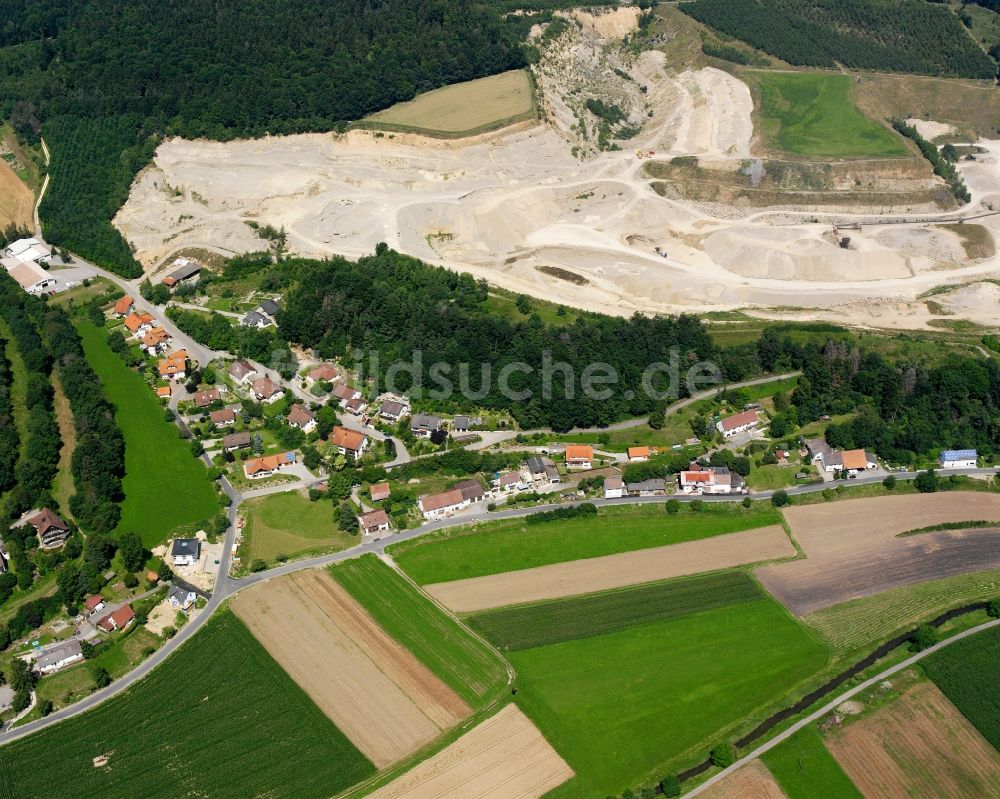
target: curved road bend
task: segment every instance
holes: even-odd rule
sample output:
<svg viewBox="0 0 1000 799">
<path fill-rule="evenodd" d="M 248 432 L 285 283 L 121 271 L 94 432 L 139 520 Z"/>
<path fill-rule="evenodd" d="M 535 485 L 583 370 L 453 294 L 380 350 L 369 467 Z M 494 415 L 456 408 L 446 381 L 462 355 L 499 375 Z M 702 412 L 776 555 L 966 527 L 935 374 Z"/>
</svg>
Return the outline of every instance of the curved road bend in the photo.
<svg viewBox="0 0 1000 799">
<path fill-rule="evenodd" d="M 908 668 L 923 659 L 963 639 L 1000 625 L 1000 619 L 995 619 L 959 633 L 890 667 L 839 695 L 809 715 L 797 722 L 781 733 L 769 740 L 684 795 L 684 799 L 697 796 L 704 792 L 727 776 L 786 740 L 803 728 L 833 711 L 841 704 L 891 676 Z"/>
</svg>

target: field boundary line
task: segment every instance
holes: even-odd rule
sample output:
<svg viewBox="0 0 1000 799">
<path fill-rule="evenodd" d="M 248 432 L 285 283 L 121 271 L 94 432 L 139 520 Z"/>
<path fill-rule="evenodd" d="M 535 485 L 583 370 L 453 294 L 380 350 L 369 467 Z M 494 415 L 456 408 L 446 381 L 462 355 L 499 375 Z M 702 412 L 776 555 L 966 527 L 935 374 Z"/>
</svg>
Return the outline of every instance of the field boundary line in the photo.
<svg viewBox="0 0 1000 799">
<path fill-rule="evenodd" d="M 837 696 L 818 709 L 739 759 L 735 763 L 714 775 L 700 785 L 683 794 L 684 799 L 697 796 L 729 775 L 772 749 L 805 727 L 836 709 L 839 705 L 889 677 L 908 668 L 925 658 L 959 641 L 1000 625 L 1000 619 L 995 619 L 959 633 L 926 649 L 914 654 Z"/>
</svg>

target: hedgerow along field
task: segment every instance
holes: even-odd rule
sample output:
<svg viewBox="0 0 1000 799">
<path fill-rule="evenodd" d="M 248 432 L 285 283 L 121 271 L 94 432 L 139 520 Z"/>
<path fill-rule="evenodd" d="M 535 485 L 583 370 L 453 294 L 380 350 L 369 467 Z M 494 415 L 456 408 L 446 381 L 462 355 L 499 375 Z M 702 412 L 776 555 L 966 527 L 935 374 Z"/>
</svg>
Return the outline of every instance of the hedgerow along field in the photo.
<svg viewBox="0 0 1000 799">
<path fill-rule="evenodd" d="M 993 628 L 958 642 L 930 656 L 922 662 L 924 670 L 948 698 L 995 748 L 1000 752 L 1000 682 L 997 678 L 997 665 L 1000 661 L 1000 629 Z"/>
<path fill-rule="evenodd" d="M 745 75 L 757 88 L 761 126 L 769 147 L 775 150 L 803 156 L 830 157 L 906 157 L 909 152 L 900 137 L 888 128 L 863 115 L 857 108 L 853 100 L 851 79 L 848 75 L 805 72 L 785 73 L 779 72 L 749 71 Z"/>
<path fill-rule="evenodd" d="M 529 525 L 522 519 L 498 521 L 424 537 L 392 546 L 389 551 L 404 571 L 420 585 L 502 573 L 557 563 L 679 543 L 780 523 L 780 514 L 771 507 L 731 508 L 720 505 L 707 506 L 700 512 L 684 507 L 675 515 L 667 514 L 663 505 L 602 509 L 596 515 Z"/>
<path fill-rule="evenodd" d="M 499 609 L 471 615 L 467 620 L 470 626 L 501 649 L 518 650 L 600 635 L 651 622 L 680 618 L 698 612 L 752 601 L 766 596 L 760 586 L 745 572 L 733 571 L 645 585 L 589 595 Z"/>
<path fill-rule="evenodd" d="M 401 575 L 373 555 L 367 555 L 330 567 L 331 574 L 371 615 L 382 628 L 407 649 L 472 707 L 479 706 L 502 689 L 506 682 L 506 667 L 500 658 L 448 616 Z"/>
<path fill-rule="evenodd" d="M 140 683 L 85 714 L 79 715 L 0 749 L 0 798 L 15 799 L 138 797 L 172 799 L 178 796 L 210 796 L 214 799 L 245 799 L 252 796 L 274 799 L 326 799 L 374 773 L 374 768 L 285 673 L 236 617 L 227 611 L 212 620 Z M 93 757 L 108 756 L 107 766 L 94 767 Z"/>
<path fill-rule="evenodd" d="M 578 776 L 548 796 L 561 798 L 615 795 L 645 779 L 677 772 L 702 760 L 719 740 L 730 739 L 801 689 L 800 684 L 823 669 L 828 660 L 827 649 L 775 602 L 767 597 L 673 619 L 642 624 L 610 633 L 507 653 L 517 672 L 515 699 L 572 767 Z"/>
<path fill-rule="evenodd" d="M 80 321 L 77 326 L 87 359 L 102 381 L 106 398 L 116 406 L 116 421 L 124 436 L 126 444 L 123 511 L 116 532 L 137 532 L 148 548 L 163 542 L 175 528 L 211 518 L 220 508 L 205 465 L 193 456 L 186 442 L 179 437 L 176 426 L 164 419 L 162 407 L 143 378 L 129 368 L 107 345 L 107 332 L 86 321 Z"/>
<path fill-rule="evenodd" d="M 400 103 L 365 118 L 358 126 L 418 133 L 435 136 L 456 137 L 473 135 L 534 118 L 537 114 L 532 83 L 526 70 L 513 70 L 499 74 L 448 86 L 421 94 L 412 100 Z"/>
<path fill-rule="evenodd" d="M 808 726 L 797 732 L 788 739 L 766 753 L 761 758 L 788 799 L 862 799 L 862 795 L 826 747 L 818 730 L 813 726 Z"/>
</svg>

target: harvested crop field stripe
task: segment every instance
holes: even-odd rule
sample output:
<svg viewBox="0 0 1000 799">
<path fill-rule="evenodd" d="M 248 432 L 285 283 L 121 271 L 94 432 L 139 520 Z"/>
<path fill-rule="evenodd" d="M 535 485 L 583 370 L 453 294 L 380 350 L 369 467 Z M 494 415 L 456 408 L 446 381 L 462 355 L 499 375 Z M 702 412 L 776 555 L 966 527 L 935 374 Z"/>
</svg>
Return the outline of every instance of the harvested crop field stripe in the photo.
<svg viewBox="0 0 1000 799">
<path fill-rule="evenodd" d="M 861 794 L 825 746 L 823 739 L 815 726 L 808 726 L 766 753 L 761 758 L 786 795 L 791 799 L 862 799 Z"/>
<path fill-rule="evenodd" d="M 498 655 L 472 636 L 417 589 L 404 577 L 373 555 L 366 555 L 331 567 L 332 575 L 371 615 L 386 632 L 408 649 L 470 705 L 477 706 L 506 685 L 506 666 Z"/>
<path fill-rule="evenodd" d="M 264 582 L 239 594 L 232 601 L 232 607 L 277 661 L 362 752 L 381 768 L 414 752 L 471 713 L 470 709 L 455 693 L 377 625 L 364 609 L 324 571 L 307 571 Z"/>
<path fill-rule="evenodd" d="M 782 527 L 774 526 L 724 535 L 702 540 L 557 564 L 519 571 L 426 586 L 428 592 L 453 611 L 468 612 L 590 593 L 794 556 L 797 552 Z"/>
<path fill-rule="evenodd" d="M 868 716 L 848 724 L 828 737 L 827 746 L 864 796 L 882 799 L 907 799 L 911 797 L 947 797 L 951 799 L 977 799 L 1000 796 L 1000 756 L 932 683 L 922 683 L 911 688 L 899 698 Z"/>
<path fill-rule="evenodd" d="M 501 649 L 519 650 L 598 635 L 650 622 L 679 618 L 696 612 L 752 601 L 763 597 L 763 592 L 755 581 L 744 572 L 725 572 L 716 574 L 622 589 L 598 594 L 557 600 L 484 612 L 468 619 L 470 625 Z"/>
<path fill-rule="evenodd" d="M 750 762 L 701 794 L 702 799 L 786 799 L 786 795 L 781 789 L 764 764 L 758 759 Z M 819 795 L 814 795 L 809 799 L 819 799 Z"/>
<path fill-rule="evenodd" d="M 544 738 L 531 721 L 515 705 L 507 705 L 495 715 L 475 727 L 454 743 L 389 784 L 369 795 L 369 799 L 458 799 L 462 797 L 489 797 L 493 799 L 537 799 L 573 776 L 572 770 Z"/>
</svg>

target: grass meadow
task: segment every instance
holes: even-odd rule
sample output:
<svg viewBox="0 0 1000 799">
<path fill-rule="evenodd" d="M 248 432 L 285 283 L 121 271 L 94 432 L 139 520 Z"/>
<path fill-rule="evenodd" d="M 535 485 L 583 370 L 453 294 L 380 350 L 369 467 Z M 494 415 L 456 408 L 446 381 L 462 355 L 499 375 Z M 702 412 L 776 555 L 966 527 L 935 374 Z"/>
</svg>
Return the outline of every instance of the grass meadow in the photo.
<svg viewBox="0 0 1000 799">
<path fill-rule="evenodd" d="M 909 152 L 898 135 L 888 128 L 863 115 L 854 104 L 850 75 L 807 72 L 782 73 L 753 71 L 747 75 L 758 86 L 761 124 L 770 148 L 802 156 L 845 157 L 878 157 L 907 156 Z"/>
<path fill-rule="evenodd" d="M 227 611 L 212 620 L 188 642 L 137 685 L 90 711 L 0 749 L 0 798 L 21 799 L 136 797 L 171 799 L 178 796 L 210 796 L 214 799 L 244 799 L 253 795 L 279 799 L 326 799 L 375 772 L 373 767 L 269 655 L 237 618 Z M 107 755 L 107 766 L 94 767 L 93 758 Z"/>
<path fill-rule="evenodd" d="M 219 506 L 205 466 L 192 456 L 187 442 L 179 437 L 175 425 L 164 420 L 162 407 L 143 378 L 128 368 L 106 344 L 106 331 L 83 320 L 77 324 L 87 358 L 100 378 L 107 398 L 116 408 L 116 421 L 123 433 L 126 445 L 126 473 L 123 482 L 125 496 L 117 532 L 135 531 L 148 548 L 163 542 L 175 528 L 211 518 L 218 510 Z"/>
<path fill-rule="evenodd" d="M 324 551 L 344 549 L 357 544 L 359 537 L 340 530 L 334 519 L 333 505 L 327 500 L 312 501 L 296 490 L 248 500 L 242 507 L 247 519 L 240 556 L 247 565 L 255 559 L 273 562 L 279 554 L 292 558 Z"/>
<path fill-rule="evenodd" d="M 808 726 L 763 755 L 761 759 L 770 771 L 788 799 L 862 799 L 862 795 L 826 747 L 818 730 L 813 726 Z"/>
<path fill-rule="evenodd" d="M 746 508 L 711 505 L 698 512 L 684 506 L 675 516 L 667 514 L 662 505 L 603 509 L 596 515 L 529 525 L 523 519 L 503 520 L 427 536 L 392 546 L 389 550 L 405 572 L 421 585 L 508 572 L 556 563 L 684 542 L 781 523 L 778 511 L 766 506 Z"/>
<path fill-rule="evenodd" d="M 657 779 L 700 761 L 717 741 L 731 738 L 736 727 L 743 728 L 827 664 L 827 649 L 771 599 L 764 598 L 677 618 L 646 623 L 614 632 L 508 653 L 517 671 L 517 701 L 578 775 L 549 797 L 591 797 L 617 793 L 645 778 Z"/>
<path fill-rule="evenodd" d="M 372 616 L 380 626 L 447 684 L 472 707 L 480 706 L 506 684 L 506 668 L 498 656 L 477 640 L 397 572 L 373 555 L 366 555 L 331 567 L 331 574 Z"/>
</svg>

